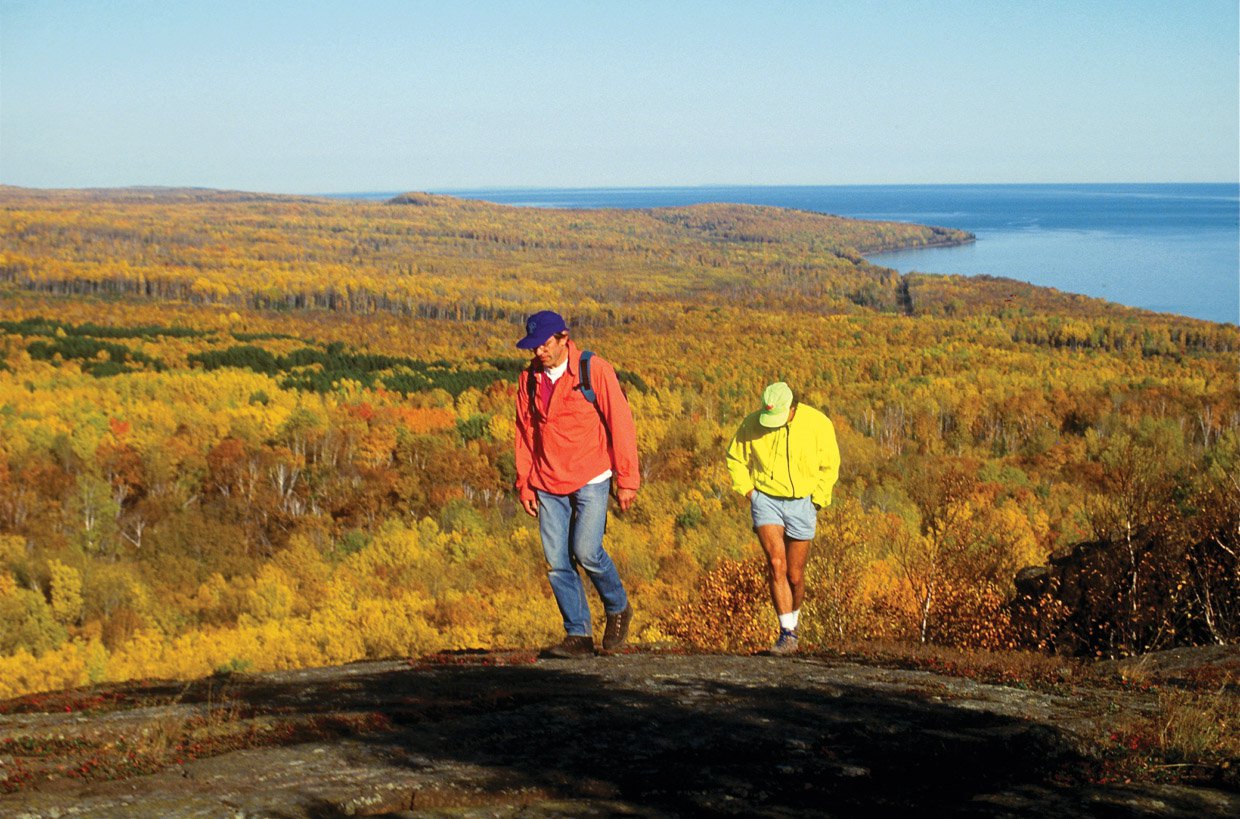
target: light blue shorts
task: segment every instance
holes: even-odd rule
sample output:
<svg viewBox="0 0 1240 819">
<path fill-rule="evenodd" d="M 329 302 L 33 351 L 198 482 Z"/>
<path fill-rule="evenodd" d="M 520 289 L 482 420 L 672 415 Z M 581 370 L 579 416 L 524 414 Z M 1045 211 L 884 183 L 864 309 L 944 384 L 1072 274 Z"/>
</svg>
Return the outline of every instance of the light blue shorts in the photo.
<svg viewBox="0 0 1240 819">
<path fill-rule="evenodd" d="M 810 497 L 795 499 L 785 499 L 768 496 L 755 489 L 751 497 L 751 511 L 754 528 L 765 525 L 776 525 L 784 527 L 786 537 L 795 540 L 811 540 L 816 533 L 817 511 Z"/>
</svg>

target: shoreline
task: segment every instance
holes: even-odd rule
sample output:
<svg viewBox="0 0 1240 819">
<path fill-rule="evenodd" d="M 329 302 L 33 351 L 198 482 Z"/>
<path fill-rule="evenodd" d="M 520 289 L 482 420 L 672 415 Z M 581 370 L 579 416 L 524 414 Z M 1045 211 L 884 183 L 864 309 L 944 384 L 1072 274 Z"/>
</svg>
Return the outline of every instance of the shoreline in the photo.
<svg viewBox="0 0 1240 819">
<path fill-rule="evenodd" d="M 978 243 L 975 235 L 970 234 L 967 238 L 957 240 L 948 238 L 923 244 L 909 245 L 886 249 L 876 250 L 858 249 L 859 254 L 865 259 L 867 263 L 882 267 L 888 267 L 872 260 L 869 256 L 880 255 L 887 253 L 900 253 L 912 251 L 960 247 Z M 951 229 L 938 226 L 923 225 L 912 222 L 899 223 L 927 227 L 935 230 L 944 229 Z M 863 221 L 880 221 L 878 220 L 859 220 Z"/>
</svg>

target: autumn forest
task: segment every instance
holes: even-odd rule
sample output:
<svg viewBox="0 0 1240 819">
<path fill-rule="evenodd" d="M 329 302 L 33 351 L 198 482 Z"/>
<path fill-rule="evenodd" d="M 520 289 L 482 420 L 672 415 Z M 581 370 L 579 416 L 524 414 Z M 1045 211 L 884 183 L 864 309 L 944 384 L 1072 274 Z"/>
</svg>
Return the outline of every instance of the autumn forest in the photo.
<svg viewBox="0 0 1240 819">
<path fill-rule="evenodd" d="M 636 418 L 643 484 L 634 509 L 609 521 L 608 546 L 633 596 L 637 644 L 746 652 L 766 645 L 776 630 L 744 501 L 729 490 L 723 447 L 766 383 L 781 379 L 834 421 L 844 462 L 833 505 L 823 512 L 810 562 L 802 641 L 819 647 L 872 639 L 1105 656 L 1240 639 L 1240 328 L 1148 312 L 1009 280 L 897 273 L 865 261 L 880 250 L 970 241 L 952 228 L 869 222 L 759 206 L 713 205 L 630 211 L 515 208 L 420 193 L 374 202 L 193 190 L 42 191 L 0 187 L 0 697 L 102 681 L 297 667 L 465 648 L 538 647 L 560 636 L 534 521 L 519 512 L 513 489 L 513 413 L 524 315 L 548 307 L 566 315 L 578 344 L 614 362 Z"/>
</svg>

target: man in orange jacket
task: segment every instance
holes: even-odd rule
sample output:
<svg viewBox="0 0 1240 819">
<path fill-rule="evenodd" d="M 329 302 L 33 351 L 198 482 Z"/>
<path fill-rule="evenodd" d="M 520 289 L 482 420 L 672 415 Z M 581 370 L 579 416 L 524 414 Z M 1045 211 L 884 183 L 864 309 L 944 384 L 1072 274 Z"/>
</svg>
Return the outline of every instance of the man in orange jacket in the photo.
<svg viewBox="0 0 1240 819">
<path fill-rule="evenodd" d="M 601 647 L 611 652 L 624 645 L 633 611 L 615 565 L 603 547 L 610 484 L 614 481 L 619 508 L 624 512 L 632 506 L 640 483 L 635 429 L 631 411 L 611 365 L 597 356 L 588 359 L 593 402 L 582 382 L 582 358 L 561 315 L 545 310 L 528 317 L 525 334 L 516 347 L 534 352 L 532 361 L 519 377 L 516 405 L 515 465 L 516 486 L 522 506 L 529 515 L 537 517 L 552 590 L 563 618 L 566 638 L 546 651 L 547 656 L 567 658 L 593 656 L 594 646 L 589 606 L 577 566 L 584 569 L 603 601 L 607 621 Z"/>
</svg>

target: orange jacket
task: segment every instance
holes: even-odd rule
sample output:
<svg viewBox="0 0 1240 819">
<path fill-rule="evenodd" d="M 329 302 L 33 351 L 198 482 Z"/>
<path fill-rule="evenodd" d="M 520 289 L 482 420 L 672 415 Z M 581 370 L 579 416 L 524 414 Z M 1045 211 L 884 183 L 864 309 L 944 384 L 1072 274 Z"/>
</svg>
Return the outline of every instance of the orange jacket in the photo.
<svg viewBox="0 0 1240 819">
<path fill-rule="evenodd" d="M 579 370 L 580 351 L 570 338 L 568 345 L 568 370 L 556 383 L 546 413 L 538 401 L 531 416 L 527 383 L 531 369 L 524 369 L 519 377 L 516 405 L 515 462 L 517 477 L 515 486 L 522 500 L 535 499 L 534 488 L 560 496 L 574 492 L 610 468 L 618 488 L 637 490 L 640 484 L 635 427 L 631 411 L 611 364 L 596 355 L 591 360 L 591 383 L 597 398 L 597 406 L 591 404 L 581 393 Z"/>
</svg>

